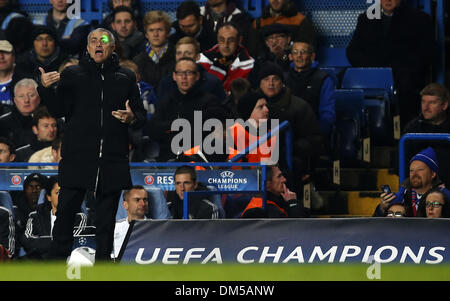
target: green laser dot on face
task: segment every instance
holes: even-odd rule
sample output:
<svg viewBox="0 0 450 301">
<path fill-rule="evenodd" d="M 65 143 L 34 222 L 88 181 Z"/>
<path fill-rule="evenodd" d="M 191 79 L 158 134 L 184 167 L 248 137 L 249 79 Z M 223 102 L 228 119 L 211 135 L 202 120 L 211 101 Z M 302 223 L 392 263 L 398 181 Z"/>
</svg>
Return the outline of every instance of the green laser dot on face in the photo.
<svg viewBox="0 0 450 301">
<path fill-rule="evenodd" d="M 102 35 L 101 40 L 104 44 L 108 44 L 109 42 L 109 37 L 106 35 Z"/>
</svg>

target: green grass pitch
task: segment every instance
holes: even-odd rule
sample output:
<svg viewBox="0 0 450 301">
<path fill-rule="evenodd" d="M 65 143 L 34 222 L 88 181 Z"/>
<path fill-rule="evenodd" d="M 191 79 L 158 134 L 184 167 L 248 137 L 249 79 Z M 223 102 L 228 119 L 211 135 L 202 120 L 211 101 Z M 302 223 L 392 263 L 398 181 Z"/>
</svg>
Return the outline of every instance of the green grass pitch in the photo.
<svg viewBox="0 0 450 301">
<path fill-rule="evenodd" d="M 450 265 L 443 264 L 437 265 L 381 264 L 375 273 L 368 273 L 369 264 L 336 264 L 260 265 L 256 264 L 246 265 L 231 264 L 211 265 L 132 265 L 110 264 L 98 264 L 93 267 L 85 267 L 69 270 L 66 264 L 51 262 L 47 263 L 39 262 L 11 262 L 0 264 L 0 281 L 75 281 L 79 280 L 86 281 L 380 281 L 450 281 Z"/>
</svg>

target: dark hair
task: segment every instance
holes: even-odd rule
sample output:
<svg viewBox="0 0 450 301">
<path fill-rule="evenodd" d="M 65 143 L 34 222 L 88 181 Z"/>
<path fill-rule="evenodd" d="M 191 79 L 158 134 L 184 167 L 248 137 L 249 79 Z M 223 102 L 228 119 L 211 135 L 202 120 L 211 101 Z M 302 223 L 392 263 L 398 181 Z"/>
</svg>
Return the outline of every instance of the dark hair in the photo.
<svg viewBox="0 0 450 301">
<path fill-rule="evenodd" d="M 61 147 L 62 139 L 61 135 L 57 135 L 55 139 L 52 142 L 51 146 L 53 150 L 58 151 Z"/>
<path fill-rule="evenodd" d="M 55 185 L 57 182 L 58 184 L 58 176 L 56 175 L 52 176 L 51 176 L 46 180 L 45 187 L 46 195 L 49 196 L 51 195 L 51 191 Z"/>
<path fill-rule="evenodd" d="M 276 167 L 277 167 L 283 172 L 279 164 L 275 164 L 273 165 L 268 165 L 266 168 L 266 181 L 272 181 L 273 175 L 273 168 Z"/>
<path fill-rule="evenodd" d="M 132 189 L 133 190 L 144 190 L 146 191 L 144 187 L 141 185 L 133 185 L 129 190 L 125 190 L 123 194 L 123 199 L 124 201 L 128 201 L 129 195 Z"/>
<path fill-rule="evenodd" d="M 231 81 L 230 86 L 230 90 L 231 94 L 234 99 L 234 100 L 238 100 L 244 95 L 251 89 L 251 84 L 247 79 L 239 77 Z"/>
<path fill-rule="evenodd" d="M 426 212 L 426 199 L 429 195 L 433 193 L 437 193 L 441 195 L 443 199 L 444 203 L 442 207 L 441 217 L 444 218 L 450 218 L 450 203 L 448 195 L 445 192 L 438 188 L 432 188 L 423 195 L 419 203 L 417 215 L 417 217 L 427 217 Z"/>
<path fill-rule="evenodd" d="M 11 154 L 15 154 L 15 146 L 13 142 L 7 138 L 5 137 L 0 137 L 0 143 L 7 145 L 9 149 L 10 153 Z"/>
<path fill-rule="evenodd" d="M 217 31 L 216 31 L 218 35 L 219 30 L 224 27 L 232 27 L 237 31 L 238 35 L 239 38 L 241 36 L 241 32 L 238 25 L 235 23 L 231 21 L 227 22 L 226 22 L 218 26 Z"/>
<path fill-rule="evenodd" d="M 405 211 L 405 214 L 404 212 L 403 217 L 412 217 L 411 211 L 409 210 L 407 210 L 407 206 L 405 206 L 405 204 L 398 202 L 396 203 L 390 203 L 385 211 L 385 216 L 387 216 L 388 212 L 391 207 L 395 205 L 399 205 L 403 207 Z"/>
<path fill-rule="evenodd" d="M 128 12 L 130 14 L 133 21 L 136 21 L 136 18 L 134 14 L 133 15 L 133 11 L 130 7 L 126 6 L 123 6 L 123 5 L 115 8 L 113 12 L 113 21 L 115 20 L 116 14 L 123 12 Z"/>
<path fill-rule="evenodd" d="M 192 166 L 184 165 L 177 168 L 174 174 L 174 179 L 176 175 L 183 174 L 190 174 L 190 177 L 193 182 L 197 182 L 197 177 L 195 168 Z"/>
<path fill-rule="evenodd" d="M 185 1 L 181 3 L 178 7 L 176 12 L 176 16 L 177 20 L 181 20 L 191 15 L 194 15 L 197 20 L 201 17 L 199 5 L 194 1 Z"/>
<path fill-rule="evenodd" d="M 56 118 L 55 118 L 50 114 L 45 106 L 39 106 L 36 111 L 33 115 L 33 121 L 32 125 L 34 126 L 38 126 L 39 120 L 45 118 L 52 118 L 56 120 Z"/>
</svg>

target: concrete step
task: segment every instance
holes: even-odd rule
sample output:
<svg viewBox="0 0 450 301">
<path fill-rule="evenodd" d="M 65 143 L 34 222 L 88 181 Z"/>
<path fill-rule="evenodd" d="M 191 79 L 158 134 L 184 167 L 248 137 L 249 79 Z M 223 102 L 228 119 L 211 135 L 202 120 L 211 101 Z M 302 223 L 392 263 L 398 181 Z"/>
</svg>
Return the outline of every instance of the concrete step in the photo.
<svg viewBox="0 0 450 301">
<path fill-rule="evenodd" d="M 398 175 L 395 174 L 393 169 L 388 169 L 384 168 L 380 169 L 366 168 L 344 168 L 340 170 L 340 185 L 333 184 L 333 171 L 325 168 L 316 169 L 315 183 L 316 189 L 319 191 L 333 190 L 356 191 L 364 191 L 379 190 L 381 185 L 386 184 L 390 185 L 392 190 L 398 189 Z"/>
<path fill-rule="evenodd" d="M 380 201 L 380 191 L 318 191 L 319 194 L 322 200 L 322 206 L 318 207 L 313 197 L 311 205 L 311 212 L 312 216 L 331 216 L 342 215 L 354 217 L 358 216 L 361 217 L 367 217 L 372 216 L 373 213 Z"/>
</svg>

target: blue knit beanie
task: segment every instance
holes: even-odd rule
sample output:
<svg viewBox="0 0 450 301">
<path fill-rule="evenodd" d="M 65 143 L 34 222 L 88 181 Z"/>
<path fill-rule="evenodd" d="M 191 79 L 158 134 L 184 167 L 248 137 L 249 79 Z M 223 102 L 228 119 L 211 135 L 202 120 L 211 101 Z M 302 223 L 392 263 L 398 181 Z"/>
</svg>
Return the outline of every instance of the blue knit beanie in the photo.
<svg viewBox="0 0 450 301">
<path fill-rule="evenodd" d="M 421 151 L 411 158 L 410 163 L 414 161 L 421 161 L 427 165 L 431 170 L 438 174 L 439 169 L 438 164 L 437 158 L 434 150 L 430 147 L 427 148 Z"/>
</svg>

